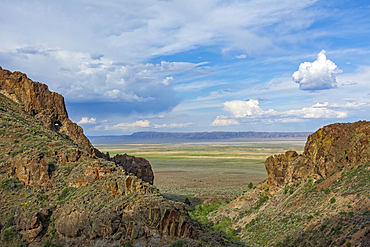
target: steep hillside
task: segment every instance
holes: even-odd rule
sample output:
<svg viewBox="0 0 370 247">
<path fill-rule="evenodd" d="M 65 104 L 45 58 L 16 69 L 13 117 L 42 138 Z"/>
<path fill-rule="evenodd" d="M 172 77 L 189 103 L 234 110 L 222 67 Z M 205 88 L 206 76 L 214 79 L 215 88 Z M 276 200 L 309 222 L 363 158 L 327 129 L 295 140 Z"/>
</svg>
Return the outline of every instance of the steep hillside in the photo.
<svg viewBox="0 0 370 247">
<path fill-rule="evenodd" d="M 187 243 L 197 247 L 207 242 L 217 246 L 224 245 L 225 236 L 217 232 L 211 232 L 194 223 L 189 216 L 183 203 L 166 200 L 153 185 L 153 173 L 148 160 L 123 154 L 111 158 L 95 149 L 84 135 L 81 128 L 69 120 L 62 96 L 49 91 L 45 85 L 29 80 L 26 75 L 19 72 L 12 73 L 0 68 L 0 222 L 0 246 L 165 246 L 174 242 L 178 244 Z M 226 245 L 234 245 L 229 240 Z"/>
<path fill-rule="evenodd" d="M 268 180 L 247 191 L 237 199 L 213 212 L 208 215 L 208 219 L 216 226 L 228 222 L 222 229 L 228 229 L 252 246 L 370 246 L 370 126 L 370 122 L 361 121 L 356 123 L 336 124 L 326 126 L 309 136 L 303 154 L 299 155 L 294 151 L 289 151 L 284 154 L 271 156 L 266 160 L 265 164 L 268 175 Z"/>
</svg>

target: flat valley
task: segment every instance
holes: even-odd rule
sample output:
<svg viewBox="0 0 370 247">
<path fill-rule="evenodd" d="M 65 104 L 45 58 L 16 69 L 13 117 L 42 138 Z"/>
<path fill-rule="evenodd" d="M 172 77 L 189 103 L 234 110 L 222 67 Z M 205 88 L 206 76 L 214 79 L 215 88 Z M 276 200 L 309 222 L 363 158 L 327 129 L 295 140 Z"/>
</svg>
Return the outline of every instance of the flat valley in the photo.
<svg viewBox="0 0 370 247">
<path fill-rule="evenodd" d="M 247 190 L 248 185 L 251 181 L 254 185 L 267 179 L 267 175 L 264 163 L 267 157 L 274 154 L 283 153 L 288 150 L 295 150 L 299 153 L 303 152 L 304 144 L 306 140 L 302 138 L 294 139 L 265 139 L 249 141 L 233 142 L 192 142 L 145 144 L 102 144 L 94 143 L 94 146 L 103 152 L 108 152 L 112 156 L 122 153 L 127 153 L 138 157 L 142 157 L 148 160 L 152 166 L 154 174 L 154 185 L 163 193 L 174 195 L 191 196 L 198 196 L 219 195 L 226 198 L 233 198 Z"/>
</svg>

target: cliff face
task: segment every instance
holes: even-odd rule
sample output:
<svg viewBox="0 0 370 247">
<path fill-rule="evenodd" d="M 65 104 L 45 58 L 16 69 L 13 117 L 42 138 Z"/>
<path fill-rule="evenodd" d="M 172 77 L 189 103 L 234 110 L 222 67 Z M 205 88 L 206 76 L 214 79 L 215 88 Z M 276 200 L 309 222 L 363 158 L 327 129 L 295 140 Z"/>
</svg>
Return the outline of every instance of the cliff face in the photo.
<svg viewBox="0 0 370 247">
<path fill-rule="evenodd" d="M 153 185 L 153 172 L 147 159 L 126 155 L 119 155 L 112 159 L 96 150 L 84 135 L 82 129 L 68 119 L 63 97 L 48 90 L 47 86 L 30 80 L 20 72 L 13 73 L 0 69 L 0 242 L 0 246 L 50 246 L 57 243 L 66 246 L 117 246 L 128 245 L 128 242 L 142 246 L 163 246 L 184 238 L 194 239 L 197 235 L 192 221 L 185 209 L 184 204 L 166 200 Z"/>
<path fill-rule="evenodd" d="M 241 238 L 253 246 L 282 246 L 291 247 L 320 246 L 370 246 L 370 122 L 360 121 L 353 123 L 337 123 L 323 127 L 308 137 L 304 150 L 301 155 L 294 151 L 288 151 L 283 154 L 275 155 L 268 157 L 265 162 L 265 167 L 268 174 L 268 180 L 259 184 L 254 188 L 248 189 L 240 196 L 229 204 L 208 215 L 208 220 L 216 224 L 228 218 L 231 229 L 236 231 Z"/>
<path fill-rule="evenodd" d="M 303 154 L 299 156 L 293 151 L 289 151 L 284 154 L 271 156 L 265 161 L 265 165 L 268 176 L 268 184 L 272 192 L 279 188 L 277 186 L 289 183 L 294 183 L 299 181 L 304 178 L 324 179 L 346 166 L 356 166 L 370 161 L 370 122 L 362 121 L 354 123 L 338 123 L 326 126 L 320 129 L 308 137 Z"/>
<path fill-rule="evenodd" d="M 48 128 L 65 134 L 75 142 L 81 149 L 90 154 L 93 154 L 93 146 L 83 133 L 83 131 L 81 127 L 71 121 L 68 117 L 63 96 L 59 94 L 49 91 L 47 85 L 30 80 L 27 75 L 20 72 L 15 72 L 13 73 L 7 70 L 3 70 L 0 66 L 0 93 L 19 103 L 22 109 L 42 122 Z"/>
</svg>

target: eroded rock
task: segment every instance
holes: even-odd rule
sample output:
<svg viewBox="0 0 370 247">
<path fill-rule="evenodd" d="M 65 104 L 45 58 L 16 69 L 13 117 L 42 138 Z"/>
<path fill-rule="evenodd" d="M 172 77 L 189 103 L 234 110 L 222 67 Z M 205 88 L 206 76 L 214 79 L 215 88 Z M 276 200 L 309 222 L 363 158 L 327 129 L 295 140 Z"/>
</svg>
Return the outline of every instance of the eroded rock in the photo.
<svg viewBox="0 0 370 247">
<path fill-rule="evenodd" d="M 145 159 L 140 157 L 131 156 L 126 154 L 122 155 L 118 154 L 113 159 L 117 165 L 121 166 L 127 173 L 132 174 L 136 176 L 146 182 L 153 184 L 154 178 L 154 174 L 152 170 L 151 166 L 148 160 Z"/>
<path fill-rule="evenodd" d="M 280 185 L 299 181 L 300 179 L 310 177 L 314 179 L 326 178 L 333 173 L 346 166 L 355 166 L 366 163 L 370 160 L 370 122 L 362 121 L 354 123 L 338 123 L 326 126 L 320 129 L 308 137 L 303 154 L 298 156 L 295 151 L 289 151 L 284 154 L 271 156 L 266 159 L 265 165 L 268 175 L 268 184 L 272 192 Z"/>
<path fill-rule="evenodd" d="M 67 113 L 63 95 L 54 92 L 50 92 L 47 85 L 37 82 L 35 82 L 29 79 L 26 74 L 19 72 L 15 72 L 13 73 L 7 70 L 3 70 L 0 66 L 0 92 L 14 101 L 20 104 L 20 107 L 31 115 L 43 122 L 46 127 L 65 134 L 77 144 L 81 149 L 90 154 L 93 154 L 93 146 L 84 134 L 82 128 L 70 120 Z"/>
</svg>

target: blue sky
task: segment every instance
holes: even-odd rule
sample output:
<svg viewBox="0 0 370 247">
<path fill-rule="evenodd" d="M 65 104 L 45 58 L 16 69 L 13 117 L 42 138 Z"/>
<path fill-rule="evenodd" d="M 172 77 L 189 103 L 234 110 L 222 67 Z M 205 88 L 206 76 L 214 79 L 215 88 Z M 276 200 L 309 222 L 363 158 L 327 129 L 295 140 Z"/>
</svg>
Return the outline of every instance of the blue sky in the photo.
<svg viewBox="0 0 370 247">
<path fill-rule="evenodd" d="M 212 1 L 208 0 L 160 1 L 4 1 L 0 1 L 0 66 L 11 71 L 23 71 L 31 79 L 47 84 L 51 90 L 62 94 L 65 98 L 70 118 L 82 126 L 87 135 L 118 135 L 141 131 L 160 131 L 183 132 L 206 131 L 313 131 L 329 123 L 369 120 L 370 96 L 370 1 L 270 1 L 266 0 L 246 1 Z"/>
</svg>

